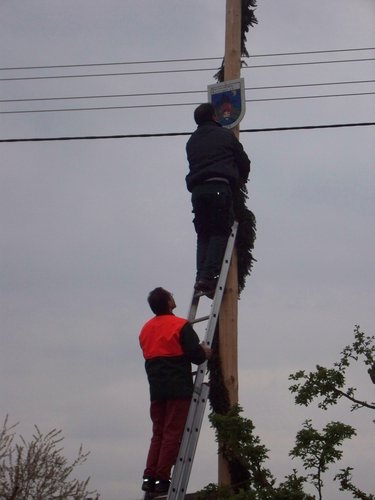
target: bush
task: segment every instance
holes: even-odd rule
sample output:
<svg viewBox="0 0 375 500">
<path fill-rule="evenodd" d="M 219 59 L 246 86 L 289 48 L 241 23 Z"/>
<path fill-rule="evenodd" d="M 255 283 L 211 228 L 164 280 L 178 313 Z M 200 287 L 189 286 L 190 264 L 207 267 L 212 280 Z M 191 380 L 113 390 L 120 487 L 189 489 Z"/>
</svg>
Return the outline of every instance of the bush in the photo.
<svg viewBox="0 0 375 500">
<path fill-rule="evenodd" d="M 17 443 L 15 429 L 16 425 L 8 426 L 8 417 L 6 417 L 0 435 L 0 500 L 65 500 L 70 498 L 76 500 L 84 500 L 89 495 L 95 495 L 94 498 L 98 500 L 99 496 L 95 491 L 87 491 L 89 478 L 83 481 L 70 477 L 75 468 L 86 461 L 89 453 L 83 451 L 82 444 L 79 449 L 77 458 L 70 464 L 62 454 L 61 444 L 63 440 L 62 431 L 54 429 L 44 434 L 35 425 L 35 433 L 30 441 L 27 441 L 20 435 Z"/>
</svg>

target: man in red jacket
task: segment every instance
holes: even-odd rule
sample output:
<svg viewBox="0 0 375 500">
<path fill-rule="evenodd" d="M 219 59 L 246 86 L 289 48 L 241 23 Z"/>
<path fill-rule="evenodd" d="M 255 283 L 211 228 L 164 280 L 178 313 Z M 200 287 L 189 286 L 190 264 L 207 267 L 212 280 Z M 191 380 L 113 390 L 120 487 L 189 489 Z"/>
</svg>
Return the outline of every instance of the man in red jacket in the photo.
<svg viewBox="0 0 375 500">
<path fill-rule="evenodd" d="M 173 310 L 176 306 L 173 295 L 159 286 L 151 291 L 148 297 L 148 302 L 155 315 L 142 328 L 139 336 L 139 340 L 145 360 L 145 367 L 149 383 L 151 404 L 150 409 L 150 414 L 152 422 L 152 436 L 143 477 L 142 491 L 165 493 L 169 490 L 171 469 L 176 460 L 188 412 L 193 391 L 193 381 L 191 363 L 199 365 L 211 357 L 211 350 L 204 342 L 200 343 L 199 338 L 188 321 L 173 314 Z"/>
</svg>

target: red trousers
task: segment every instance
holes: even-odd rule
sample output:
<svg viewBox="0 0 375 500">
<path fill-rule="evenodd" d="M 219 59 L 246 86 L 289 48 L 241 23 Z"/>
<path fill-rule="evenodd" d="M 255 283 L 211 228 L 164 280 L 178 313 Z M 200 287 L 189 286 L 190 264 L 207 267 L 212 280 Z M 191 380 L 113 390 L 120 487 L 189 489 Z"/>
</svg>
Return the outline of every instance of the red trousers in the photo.
<svg viewBox="0 0 375 500">
<path fill-rule="evenodd" d="M 175 463 L 177 456 L 187 417 L 190 404 L 190 399 L 180 399 L 178 400 L 152 401 L 150 408 L 150 416 L 153 424 L 151 441 L 144 473 L 144 477 L 150 477 L 156 479 L 169 480 L 172 467 Z"/>
</svg>

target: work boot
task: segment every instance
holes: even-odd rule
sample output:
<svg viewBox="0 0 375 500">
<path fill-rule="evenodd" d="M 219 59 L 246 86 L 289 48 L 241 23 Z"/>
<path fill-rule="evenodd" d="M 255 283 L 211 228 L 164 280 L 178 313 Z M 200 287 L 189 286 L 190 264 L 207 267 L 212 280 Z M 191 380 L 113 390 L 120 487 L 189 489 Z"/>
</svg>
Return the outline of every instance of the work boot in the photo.
<svg viewBox="0 0 375 500">
<path fill-rule="evenodd" d="M 141 489 L 146 492 L 153 492 L 155 488 L 155 479 L 150 477 L 144 477 Z"/>
<path fill-rule="evenodd" d="M 163 493 L 167 493 L 169 489 L 170 483 L 170 481 L 168 480 L 158 479 L 155 481 L 155 485 L 154 492 L 162 494 Z"/>
<path fill-rule="evenodd" d="M 216 289 L 217 282 L 217 278 L 201 278 L 196 282 L 194 287 L 196 291 L 201 292 L 207 295 L 208 294 L 214 294 L 214 293 Z"/>
</svg>

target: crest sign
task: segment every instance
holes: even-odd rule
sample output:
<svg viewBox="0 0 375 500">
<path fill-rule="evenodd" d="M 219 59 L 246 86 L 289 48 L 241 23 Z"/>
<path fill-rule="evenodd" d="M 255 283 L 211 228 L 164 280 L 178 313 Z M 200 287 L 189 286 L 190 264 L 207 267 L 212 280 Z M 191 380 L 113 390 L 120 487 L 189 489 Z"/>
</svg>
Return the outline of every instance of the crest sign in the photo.
<svg viewBox="0 0 375 500">
<path fill-rule="evenodd" d="M 208 101 L 214 106 L 219 123 L 224 127 L 228 128 L 232 128 L 239 124 L 245 113 L 245 102 L 244 81 L 243 77 L 238 79 L 224 82 L 216 84 L 208 85 Z"/>
</svg>

